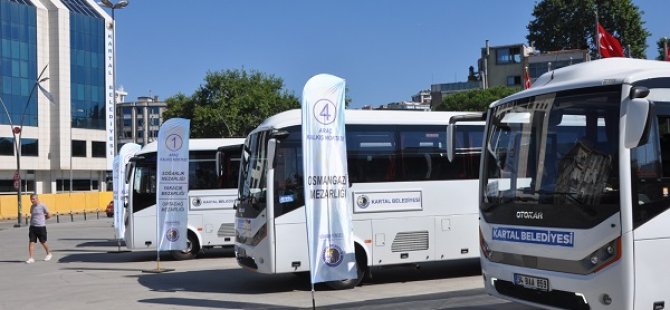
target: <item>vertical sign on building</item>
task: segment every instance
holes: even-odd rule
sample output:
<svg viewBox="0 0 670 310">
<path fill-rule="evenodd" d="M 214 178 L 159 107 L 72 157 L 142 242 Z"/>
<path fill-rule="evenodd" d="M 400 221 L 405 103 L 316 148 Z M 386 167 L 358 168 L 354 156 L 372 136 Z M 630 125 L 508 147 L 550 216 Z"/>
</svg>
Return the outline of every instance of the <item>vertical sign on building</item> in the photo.
<svg viewBox="0 0 670 310">
<path fill-rule="evenodd" d="M 311 279 L 312 283 L 353 279 L 357 277 L 351 217 L 346 201 L 346 193 L 348 186 L 344 113 L 345 81 L 338 77 L 321 73 L 311 78 L 304 87 L 302 102 L 302 131 L 305 199 Z"/>
<path fill-rule="evenodd" d="M 157 251 L 185 250 L 187 245 L 188 197 L 189 169 L 189 145 L 190 121 L 186 119 L 172 118 L 163 123 L 159 130 L 157 145 L 157 191 L 156 195 L 157 209 Z"/>
<path fill-rule="evenodd" d="M 107 169 L 111 171 L 114 158 L 115 148 L 114 136 L 115 134 L 115 120 L 114 91 L 113 87 L 114 81 L 114 72 L 113 67 L 115 59 L 114 58 L 114 53 L 115 43 L 113 40 L 113 21 L 109 20 L 105 20 L 107 27 L 105 27 L 105 112 L 106 144 L 106 149 Z"/>
<path fill-rule="evenodd" d="M 122 146 L 118 154 L 114 159 L 113 176 L 114 218 L 114 225 L 116 232 L 117 239 L 124 239 L 125 229 L 125 225 L 124 221 L 125 217 L 125 203 L 128 196 L 128 190 L 125 178 L 126 172 L 126 166 L 132 157 L 136 153 L 141 149 L 140 145 L 133 143 L 127 143 Z"/>
</svg>

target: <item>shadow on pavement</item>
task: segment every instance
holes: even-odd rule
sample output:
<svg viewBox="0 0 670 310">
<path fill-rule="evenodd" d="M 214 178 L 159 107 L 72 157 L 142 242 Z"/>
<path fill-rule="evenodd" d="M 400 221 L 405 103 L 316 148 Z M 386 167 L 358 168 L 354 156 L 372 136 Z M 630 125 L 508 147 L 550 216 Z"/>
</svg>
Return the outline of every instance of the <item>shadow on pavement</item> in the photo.
<svg viewBox="0 0 670 310">
<path fill-rule="evenodd" d="M 138 277 L 139 283 L 152 290 L 173 292 L 178 291 L 189 291 L 194 292 L 217 293 L 253 294 L 275 293 L 294 291 L 310 291 L 311 287 L 307 276 L 302 274 L 276 274 L 278 275 L 256 273 L 242 269 L 221 269 L 184 272 L 172 272 L 160 274 L 142 275 Z M 419 270 L 407 267 L 398 267 L 391 269 L 383 269 L 374 271 L 372 279 L 364 282 L 364 286 L 391 283 L 402 283 L 414 281 L 423 281 L 436 279 L 472 276 L 481 274 L 478 259 L 464 261 L 423 264 Z M 331 290 L 324 285 L 319 284 L 315 287 L 319 291 Z"/>
<path fill-rule="evenodd" d="M 154 291 L 169 292 L 186 291 L 191 292 L 214 293 L 261 294 L 266 293 L 275 293 L 291 291 L 311 291 L 310 284 L 301 277 L 297 277 L 292 274 L 270 275 L 256 273 L 241 269 L 221 269 L 219 270 L 208 270 L 181 272 L 171 272 L 156 274 L 143 274 L 138 277 L 138 282 L 142 285 Z"/>
<path fill-rule="evenodd" d="M 316 303 L 319 309 L 345 310 L 346 309 L 364 309 L 369 310 L 406 309 L 467 310 L 531 310 L 535 308 L 513 303 L 503 300 L 495 299 L 492 301 L 485 293 L 484 288 L 432 294 L 371 300 L 327 306 L 318 306 L 318 295 Z"/>
<path fill-rule="evenodd" d="M 68 254 L 60 258 L 57 262 L 64 263 L 82 262 L 85 263 L 112 263 L 135 262 L 141 262 L 152 261 L 156 259 L 156 250 L 134 251 L 136 252 L 127 251 L 124 246 L 118 247 L 115 241 L 109 241 L 113 243 L 99 242 L 89 242 L 77 245 L 77 247 L 91 247 L 92 249 L 71 249 L 53 250 L 53 252 L 60 253 L 65 253 L 72 252 L 75 254 Z M 222 248 L 208 249 L 199 255 L 197 260 L 234 257 L 234 253 L 232 249 Z M 161 252 L 160 257 L 161 261 L 175 261 L 169 252 Z M 100 249 L 94 249 L 98 246 Z"/>
<path fill-rule="evenodd" d="M 155 260 L 156 256 L 155 252 L 151 251 L 133 252 L 129 252 L 109 253 L 106 251 L 99 251 L 82 253 L 84 250 L 76 250 L 76 254 L 65 255 L 58 260 L 59 263 L 73 263 L 77 262 L 88 263 L 112 263 L 135 262 L 139 262 Z M 56 250 L 53 252 L 68 252 L 66 251 L 62 251 Z M 161 259 L 165 256 L 170 256 L 168 255 L 161 255 Z"/>
<path fill-rule="evenodd" d="M 300 308 L 295 308 L 283 306 L 274 306 L 255 303 L 209 300 L 198 299 L 178 298 L 157 298 L 153 299 L 138 300 L 141 303 L 156 304 L 160 305 L 181 306 L 198 307 L 214 309 L 218 308 L 223 309 L 298 309 Z"/>
<path fill-rule="evenodd" d="M 371 269 L 371 278 L 363 282 L 363 285 L 403 282 L 421 281 L 448 278 L 452 278 L 481 275 L 481 270 L 479 257 L 474 259 L 460 260 L 455 261 L 423 263 L 416 265 L 406 265 L 377 268 Z"/>
</svg>

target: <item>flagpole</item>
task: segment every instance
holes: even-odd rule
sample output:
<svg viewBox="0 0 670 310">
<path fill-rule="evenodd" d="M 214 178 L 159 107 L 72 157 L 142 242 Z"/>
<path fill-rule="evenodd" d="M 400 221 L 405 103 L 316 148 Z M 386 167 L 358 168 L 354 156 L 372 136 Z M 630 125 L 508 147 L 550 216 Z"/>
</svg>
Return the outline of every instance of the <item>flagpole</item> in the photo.
<svg viewBox="0 0 670 310">
<path fill-rule="evenodd" d="M 596 30 L 595 34 L 596 46 L 596 51 L 598 51 L 598 58 L 603 58 L 601 54 L 600 53 L 600 31 L 598 31 L 598 12 L 597 10 L 593 12 L 596 13 Z"/>
</svg>

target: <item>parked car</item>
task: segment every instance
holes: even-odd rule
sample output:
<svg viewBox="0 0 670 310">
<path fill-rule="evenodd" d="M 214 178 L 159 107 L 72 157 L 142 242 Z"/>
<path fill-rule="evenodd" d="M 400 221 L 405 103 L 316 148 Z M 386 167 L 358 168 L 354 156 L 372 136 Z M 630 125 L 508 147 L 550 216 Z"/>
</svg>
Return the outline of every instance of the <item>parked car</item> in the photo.
<svg viewBox="0 0 670 310">
<path fill-rule="evenodd" d="M 108 203 L 108 204 L 105 211 L 108 218 L 109 217 L 113 217 L 114 215 L 114 202 L 113 200 Z"/>
</svg>

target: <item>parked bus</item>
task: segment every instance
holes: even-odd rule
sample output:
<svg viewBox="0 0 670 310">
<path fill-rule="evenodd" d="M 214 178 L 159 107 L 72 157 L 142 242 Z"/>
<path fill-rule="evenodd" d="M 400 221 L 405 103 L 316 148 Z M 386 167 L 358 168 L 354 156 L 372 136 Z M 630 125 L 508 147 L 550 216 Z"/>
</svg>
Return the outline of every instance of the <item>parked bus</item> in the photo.
<svg viewBox="0 0 670 310">
<path fill-rule="evenodd" d="M 446 129 L 450 117 L 465 113 L 460 112 L 436 112 L 345 110 L 347 159 L 349 187 L 347 192 L 348 208 L 352 215 L 358 279 L 328 283 L 331 287 L 339 289 L 352 287 L 360 283 L 368 270 L 372 267 L 478 257 L 477 208 L 478 173 L 483 133 L 483 122 L 469 126 L 461 126 L 457 136 L 457 154 L 455 162 L 450 163 L 445 156 Z M 267 274 L 309 272 L 309 267 L 305 219 L 301 126 L 301 110 L 290 110 L 268 118 L 247 137 L 243 151 L 240 175 L 239 198 L 236 208 L 236 255 L 239 265 L 247 269 Z"/>
<path fill-rule="evenodd" d="M 231 138 L 227 139 L 189 139 L 189 173 L 188 248 L 183 251 L 172 251 L 173 258 L 181 260 L 195 258 L 203 248 L 234 245 L 234 202 L 237 196 L 237 184 L 241 149 L 244 139 L 240 138 Z M 131 160 L 128 168 L 129 200 L 127 207 L 125 242 L 128 249 L 135 250 L 155 249 L 157 232 L 156 207 L 156 196 L 157 142 L 152 142 L 143 147 Z M 218 156 L 225 157 L 217 153 L 218 147 L 228 147 L 228 165 L 230 170 L 225 173 L 218 172 L 217 161 Z"/>
<path fill-rule="evenodd" d="M 670 258 L 670 129 L 670 62 L 620 58 L 610 58 L 574 65 L 546 73 L 537 79 L 531 88 L 494 102 L 488 112 L 481 168 L 479 197 L 481 262 L 486 291 L 491 295 L 539 307 L 574 309 L 663 309 L 670 300 L 670 269 L 664 267 Z"/>
</svg>

